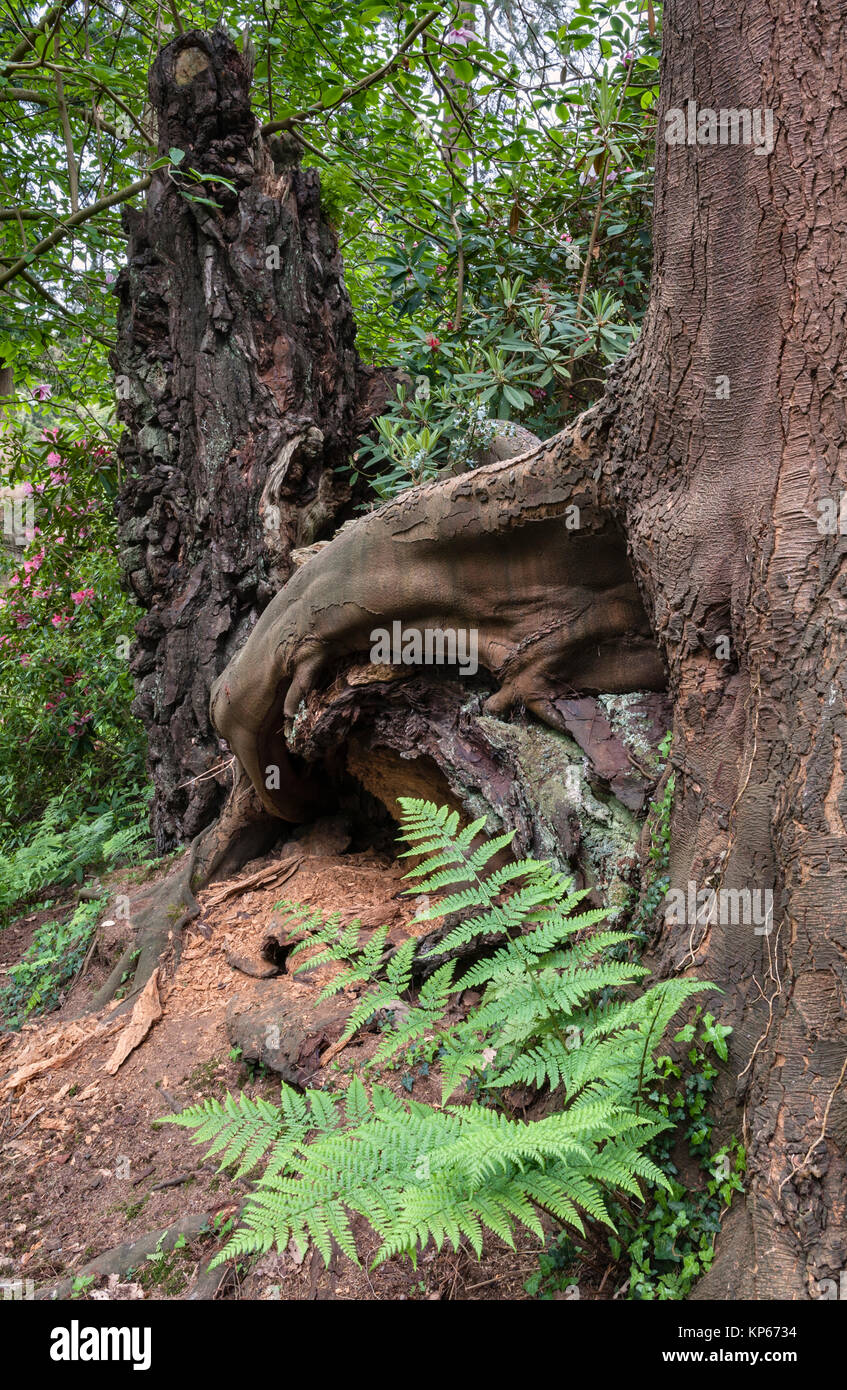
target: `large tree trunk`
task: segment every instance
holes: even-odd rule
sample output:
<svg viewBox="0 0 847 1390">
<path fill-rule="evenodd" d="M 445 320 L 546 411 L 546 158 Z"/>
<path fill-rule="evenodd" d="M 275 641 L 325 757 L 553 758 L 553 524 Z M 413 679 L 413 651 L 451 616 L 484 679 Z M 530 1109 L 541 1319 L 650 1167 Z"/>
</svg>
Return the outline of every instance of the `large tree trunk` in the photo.
<svg viewBox="0 0 847 1390">
<path fill-rule="evenodd" d="M 773 921 L 764 932 L 754 924 L 665 920 L 658 928 L 655 963 L 663 973 L 695 970 L 726 990 L 721 1013 L 735 1028 L 720 1118 L 725 1130 L 741 1129 L 749 1150 L 749 1196 L 723 1236 L 704 1297 L 812 1298 L 846 1263 L 847 887 L 844 539 L 820 533 L 818 502 L 847 488 L 845 182 L 847 37 L 840 0 L 822 0 L 812 14 L 796 0 L 781 4 L 667 3 L 657 164 L 654 272 L 650 307 L 638 347 L 611 379 L 605 398 L 570 431 L 531 455 L 407 495 L 344 531 L 288 583 L 213 689 L 213 714 L 269 810 L 294 820 L 308 814 L 321 789 L 292 751 L 326 757 L 329 747 L 303 737 L 318 726 L 367 737 L 367 704 L 355 701 L 356 670 L 374 626 L 475 627 L 480 633 L 480 659 L 496 689 L 487 712 L 505 718 L 517 703 L 559 728 L 562 698 L 572 693 L 657 687 L 667 671 L 673 702 L 677 791 L 673 820 L 672 884 L 676 889 L 774 891 Z M 665 144 L 665 111 L 694 98 L 700 108 L 774 108 L 776 142 L 769 154 L 748 146 Z M 570 530 L 565 516 L 577 504 L 580 528 Z"/>
<path fill-rule="evenodd" d="M 350 490 L 334 470 L 347 460 L 359 432 L 386 394 L 379 376 L 361 367 L 354 347 L 355 330 L 336 239 L 321 212 L 318 174 L 299 168 L 296 141 L 263 140 L 249 106 L 250 72 L 224 32 L 183 34 L 159 53 L 150 75 L 150 98 L 158 126 L 159 156 L 181 149 L 180 163 L 155 174 L 144 213 L 126 212 L 130 262 L 119 278 L 118 346 L 115 357 L 125 479 L 119 507 L 123 566 L 146 615 L 139 626 L 132 667 L 139 683 L 135 709 L 145 724 L 155 793 L 153 828 L 159 850 L 193 836 L 213 819 L 231 782 L 229 763 L 208 720 L 211 682 L 246 638 L 258 615 L 291 571 L 290 552 L 330 533 Z M 193 181 L 188 170 L 210 181 Z"/>
<path fill-rule="evenodd" d="M 657 146 L 656 250 L 650 310 L 639 348 L 616 385 L 612 455 L 605 469 L 652 623 L 668 663 L 675 708 L 674 761 L 678 769 L 672 869 L 676 885 L 774 890 L 773 930 L 714 924 L 667 926 L 661 942 L 663 970 L 695 968 L 727 989 L 726 1011 L 733 1023 L 732 1072 L 749 1152 L 748 1230 L 705 1283 L 714 1296 L 811 1297 L 847 1263 L 845 1148 L 847 1127 L 845 975 L 847 920 L 844 538 L 818 532 L 819 500 L 838 498 L 847 481 L 844 360 L 847 301 L 845 158 L 847 151 L 847 40 L 842 3 L 824 0 L 812 16 L 800 3 L 696 6 L 690 0 L 666 7 L 661 113 L 693 96 L 701 107 L 773 107 L 776 141 L 767 157 L 744 147 Z"/>
</svg>

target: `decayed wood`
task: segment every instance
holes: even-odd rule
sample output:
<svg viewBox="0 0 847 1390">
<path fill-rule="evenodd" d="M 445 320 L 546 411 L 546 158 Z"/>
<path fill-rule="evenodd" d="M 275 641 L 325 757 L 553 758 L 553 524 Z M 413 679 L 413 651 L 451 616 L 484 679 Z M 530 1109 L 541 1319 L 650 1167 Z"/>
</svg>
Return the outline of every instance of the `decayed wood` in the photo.
<svg viewBox="0 0 847 1390">
<path fill-rule="evenodd" d="M 210 908 L 216 907 L 233 896 L 238 896 L 252 888 L 263 887 L 275 882 L 283 883 L 295 873 L 302 862 L 302 857 L 298 856 L 293 859 L 286 860 L 283 864 L 276 864 L 247 876 L 234 882 L 228 883 L 225 888 L 216 893 L 210 893 L 205 900 L 205 907 Z"/>
<path fill-rule="evenodd" d="M 118 276 L 118 339 L 112 360 L 116 375 L 124 484 L 119 503 L 122 567 L 146 615 L 139 625 L 131 665 L 137 681 L 136 711 L 146 727 L 154 786 L 153 829 L 160 851 L 194 836 L 213 820 L 231 785 L 208 714 L 209 687 L 289 571 L 291 551 L 329 534 L 350 489 L 337 471 L 373 412 L 381 409 L 389 386 L 382 375 L 361 366 L 354 345 L 354 325 L 335 236 L 322 214 L 317 172 L 299 168 L 297 141 L 266 141 L 249 107 L 249 74 L 232 40 L 218 31 L 183 33 L 159 53 L 150 75 L 150 97 L 158 131 L 160 157 L 175 147 L 185 152 L 180 167 L 235 186 L 207 182 L 202 189 L 219 207 L 190 201 L 197 187 L 175 168 L 155 172 L 144 211 L 124 213 L 129 238 L 128 267 Z"/>
</svg>

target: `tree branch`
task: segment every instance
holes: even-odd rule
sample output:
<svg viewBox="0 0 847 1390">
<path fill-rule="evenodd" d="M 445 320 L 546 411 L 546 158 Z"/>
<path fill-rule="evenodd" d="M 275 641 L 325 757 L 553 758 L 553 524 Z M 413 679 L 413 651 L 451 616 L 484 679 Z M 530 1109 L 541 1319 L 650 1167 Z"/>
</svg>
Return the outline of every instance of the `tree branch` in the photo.
<svg viewBox="0 0 847 1390">
<path fill-rule="evenodd" d="M 272 121 L 262 127 L 262 132 L 265 136 L 286 130 L 290 130 L 292 125 L 335 109 L 383 78 L 391 72 L 399 59 L 413 44 L 419 35 L 425 30 L 439 17 L 440 11 L 432 11 L 417 23 L 392 57 L 383 65 L 344 90 L 337 100 L 331 103 L 318 103 L 309 108 L 293 114 L 279 121 Z"/>
<path fill-rule="evenodd" d="M 31 248 L 27 255 L 16 262 L 0 275 L 0 288 L 25 270 L 33 260 L 54 246 L 75 227 L 86 221 L 112 206 L 126 201 L 149 187 L 152 181 L 152 174 L 111 194 L 80 210 L 68 218 L 48 236 Z"/>
</svg>

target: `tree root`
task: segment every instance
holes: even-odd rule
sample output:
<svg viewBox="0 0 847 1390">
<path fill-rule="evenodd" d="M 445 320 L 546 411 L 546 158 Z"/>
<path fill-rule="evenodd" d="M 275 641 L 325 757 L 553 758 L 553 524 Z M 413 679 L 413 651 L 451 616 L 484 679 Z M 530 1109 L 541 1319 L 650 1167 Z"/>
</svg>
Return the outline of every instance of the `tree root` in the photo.
<svg viewBox="0 0 847 1390">
<path fill-rule="evenodd" d="M 98 1280 L 115 1273 L 120 1280 L 144 1264 L 148 1256 L 161 1252 L 170 1254 L 181 1236 L 189 1240 L 213 1232 L 213 1213 L 198 1213 L 182 1217 L 170 1226 L 145 1233 L 133 1241 L 124 1243 L 96 1257 L 81 1268 L 77 1274 L 38 1291 L 35 1296 L 38 1301 L 69 1300 L 73 1292 L 74 1280 L 91 1276 Z"/>
<path fill-rule="evenodd" d="M 218 820 L 194 839 L 172 872 L 153 888 L 140 893 L 131 906 L 134 936 L 105 981 L 89 1002 L 86 1011 L 98 1012 L 111 1001 L 128 972 L 132 971 L 132 985 L 117 1012 L 129 1010 L 150 978 L 165 951 L 172 948 L 176 964 L 180 957 L 182 932 L 201 912 L 195 894 L 215 879 L 228 877 L 251 859 L 265 852 L 279 835 L 281 823 L 261 806 L 245 775 L 240 772 Z"/>
</svg>

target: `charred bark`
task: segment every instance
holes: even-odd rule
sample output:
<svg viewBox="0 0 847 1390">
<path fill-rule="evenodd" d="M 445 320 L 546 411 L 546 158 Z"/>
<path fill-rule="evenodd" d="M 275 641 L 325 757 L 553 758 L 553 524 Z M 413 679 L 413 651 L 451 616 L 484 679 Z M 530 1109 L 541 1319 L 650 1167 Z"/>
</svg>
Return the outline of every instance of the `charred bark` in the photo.
<svg viewBox="0 0 847 1390">
<path fill-rule="evenodd" d="M 144 612 L 131 662 L 137 681 L 136 711 L 146 727 L 154 789 L 153 828 L 160 851 L 193 836 L 215 818 L 230 784 L 229 765 L 208 718 L 209 689 L 291 569 L 291 551 L 331 533 L 349 491 L 336 472 L 371 414 L 382 408 L 387 388 L 379 375 L 361 367 L 354 346 L 355 331 L 335 235 L 321 212 L 318 173 L 299 167 L 296 141 L 263 140 L 249 106 L 249 73 L 230 39 L 219 32 L 183 34 L 159 53 L 150 75 L 150 98 L 158 124 L 159 156 L 181 149 L 180 163 L 156 172 L 144 212 L 125 212 L 129 265 L 118 278 L 118 346 L 113 356 L 123 433 L 121 452 L 124 481 L 119 503 L 122 566 Z"/>
</svg>

